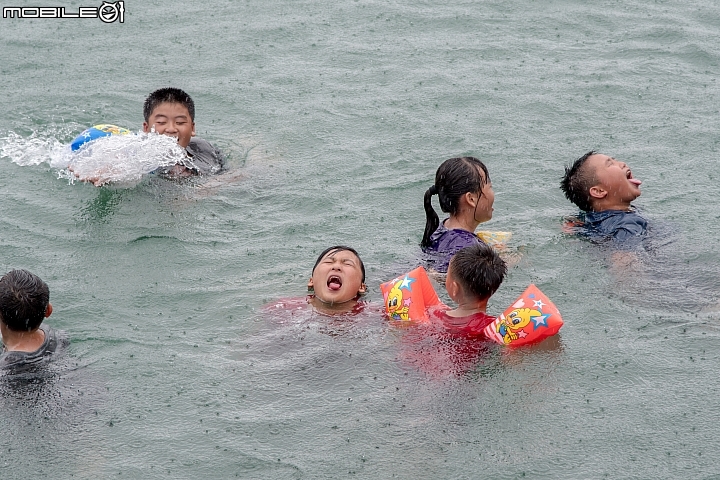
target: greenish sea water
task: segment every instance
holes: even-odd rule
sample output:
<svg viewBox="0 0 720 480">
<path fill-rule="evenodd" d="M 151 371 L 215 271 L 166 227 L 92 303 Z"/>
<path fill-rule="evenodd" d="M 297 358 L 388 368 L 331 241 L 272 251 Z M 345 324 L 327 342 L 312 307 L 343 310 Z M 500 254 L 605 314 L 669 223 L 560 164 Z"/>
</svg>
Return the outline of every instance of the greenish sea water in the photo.
<svg viewBox="0 0 720 480">
<path fill-rule="evenodd" d="M 47 322 L 71 337 L 68 356 L 43 383 L 3 385 L 0 407 L 0 478 L 8 478 L 488 478 L 715 478 L 720 472 L 719 404 L 720 272 L 716 242 L 720 236 L 715 194 L 719 132 L 720 5 L 705 1 L 386 1 L 217 1 L 125 2 L 125 22 L 106 24 L 97 19 L 0 19 L 0 166 L 0 271 L 25 267 L 48 281 L 54 312 Z M 557 304 L 566 323 L 557 339 L 513 352 L 491 347 L 468 358 L 445 345 L 417 341 L 412 330 L 393 328 L 376 311 L 345 321 L 320 316 L 268 314 L 262 307 L 280 298 L 302 296 L 317 253 L 338 242 L 356 247 L 368 267 L 369 301 L 380 308 L 379 284 L 417 265 L 424 221 L 422 197 L 441 161 L 457 155 L 476 155 L 487 164 L 496 194 L 494 218 L 482 228 L 513 232 L 511 247 L 523 253 L 488 309 L 497 315 L 532 281 Z M 111 123 L 137 130 L 142 124 L 142 102 L 149 91 L 166 86 L 182 87 L 195 99 L 197 134 L 219 146 L 229 157 L 230 175 L 182 183 L 151 176 L 136 185 L 98 188 L 60 178 L 49 153 L 92 124 Z M 600 247 L 562 234 L 562 218 L 577 212 L 557 188 L 565 165 L 592 148 L 626 161 L 644 184 L 637 204 L 657 229 L 655 248 L 631 271 L 615 268 Z M 407 359 L 414 349 L 421 358 L 444 359 L 445 372 L 430 371 Z M 75 10 L 89 2 L 45 4 Z"/>
</svg>

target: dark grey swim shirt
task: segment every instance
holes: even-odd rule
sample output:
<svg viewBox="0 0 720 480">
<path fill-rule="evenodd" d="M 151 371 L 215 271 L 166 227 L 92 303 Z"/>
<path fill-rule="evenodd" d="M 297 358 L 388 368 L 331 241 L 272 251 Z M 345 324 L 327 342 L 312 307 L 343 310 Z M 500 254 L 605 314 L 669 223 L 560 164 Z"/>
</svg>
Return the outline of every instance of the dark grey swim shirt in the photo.
<svg viewBox="0 0 720 480">
<path fill-rule="evenodd" d="M 193 168 L 199 174 L 203 175 L 219 173 L 224 168 L 225 159 L 221 151 L 205 140 L 194 136 L 186 148 L 187 153 L 190 158 L 187 167 Z"/>
<path fill-rule="evenodd" d="M 634 209 L 630 211 L 609 210 L 600 212 L 586 212 L 584 215 L 582 228 L 578 231 L 579 234 L 587 237 L 591 240 L 598 242 L 606 240 L 612 240 L 613 244 L 618 248 L 625 249 L 631 249 L 639 245 L 646 236 L 648 229 L 648 221 Z"/>
<path fill-rule="evenodd" d="M 53 329 L 47 325 L 43 324 L 39 327 L 45 334 L 45 338 L 43 343 L 35 352 L 19 352 L 17 351 L 5 352 L 4 349 L 0 355 L 0 370 L 4 369 L 15 370 L 38 365 L 51 360 L 58 353 L 65 349 L 69 342 L 64 335 L 60 335 Z"/>
</svg>

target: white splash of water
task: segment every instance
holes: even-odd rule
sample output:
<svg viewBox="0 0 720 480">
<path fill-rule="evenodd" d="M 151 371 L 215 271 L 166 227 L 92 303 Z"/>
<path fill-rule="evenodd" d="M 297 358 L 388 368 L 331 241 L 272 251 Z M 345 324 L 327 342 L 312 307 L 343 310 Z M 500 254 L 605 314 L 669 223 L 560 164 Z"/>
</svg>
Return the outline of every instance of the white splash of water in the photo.
<svg viewBox="0 0 720 480">
<path fill-rule="evenodd" d="M 89 181 L 97 185 L 109 183 L 131 184 L 136 183 L 146 174 L 178 164 L 192 166 L 183 148 L 178 145 L 175 138 L 154 133 L 142 133 L 127 135 L 113 135 L 97 139 L 85 144 L 74 153 L 67 144 L 63 144 L 53 136 L 44 136 L 34 133 L 29 137 L 23 137 L 10 131 L 7 136 L 0 139 L 0 156 L 7 157 L 20 166 L 29 166 L 47 163 L 53 168 L 58 169 L 58 178 L 65 178 L 71 183 L 77 180 Z"/>
<path fill-rule="evenodd" d="M 60 178 L 66 178 L 72 182 L 75 179 L 92 182 L 97 185 L 108 183 L 134 183 L 140 180 L 142 176 L 164 167 L 186 163 L 187 159 L 186 153 L 177 143 L 176 138 L 152 133 L 139 133 L 135 135 L 113 135 L 95 140 L 84 145 L 77 152 L 71 152 L 69 147 L 52 152 L 50 165 L 58 168 L 65 166 L 59 173 Z"/>
<path fill-rule="evenodd" d="M 55 137 L 43 137 L 34 131 L 27 139 L 13 132 L 9 132 L 7 136 L 0 139 L 0 157 L 8 157 L 15 163 L 21 166 L 27 166 L 38 165 L 48 160 L 50 152 L 64 146 Z"/>
</svg>

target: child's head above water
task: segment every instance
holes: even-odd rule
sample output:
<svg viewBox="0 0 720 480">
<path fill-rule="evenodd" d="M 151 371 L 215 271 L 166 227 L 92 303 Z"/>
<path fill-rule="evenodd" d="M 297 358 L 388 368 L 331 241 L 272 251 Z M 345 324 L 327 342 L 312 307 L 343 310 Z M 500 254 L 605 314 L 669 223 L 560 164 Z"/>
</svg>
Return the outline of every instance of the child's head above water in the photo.
<svg viewBox="0 0 720 480">
<path fill-rule="evenodd" d="M 333 246 L 323 251 L 318 257 L 313 268 L 311 277 L 308 283 L 308 289 L 314 292 L 314 298 L 324 303 L 332 305 L 341 304 L 355 300 L 366 291 L 365 280 L 365 267 L 357 252 L 352 248 L 345 246 Z"/>
<path fill-rule="evenodd" d="M 465 304 L 485 302 L 495 293 L 500 286 L 507 272 L 506 264 L 493 248 L 485 244 L 479 244 L 464 248 L 455 254 L 449 264 L 445 285 L 448 292 L 453 301 L 459 304 Z"/>
<path fill-rule="evenodd" d="M 437 193 L 441 210 L 446 213 L 450 214 L 451 219 L 458 220 L 463 224 L 469 224 L 473 231 L 478 224 L 492 219 L 494 196 L 487 168 L 479 159 L 472 157 L 460 157 L 449 159 L 442 163 L 436 173 L 435 183 L 424 194 L 424 206 L 426 214 L 426 225 L 421 245 L 428 248 L 431 244 L 431 236 L 439 226 L 439 218 L 432 206 L 431 199 Z"/>
<path fill-rule="evenodd" d="M 45 318 L 52 314 L 52 307 L 49 301 L 49 289 L 46 283 L 35 275 L 25 270 L 12 270 L 0 278 L 0 320 L 4 328 L 13 332 L 31 332 L 37 330 Z"/>
<path fill-rule="evenodd" d="M 570 166 L 565 168 L 565 175 L 561 182 L 560 188 L 568 199 L 584 211 L 629 210 L 631 202 L 642 194 L 639 187 L 642 182 L 638 179 L 634 178 L 630 169 L 626 164 L 611 157 L 594 151 L 590 151 L 578 159 Z"/>
<path fill-rule="evenodd" d="M 190 96 L 182 90 L 175 88 L 162 88 L 153 92 L 146 98 L 143 109 L 144 115 L 143 131 L 147 133 L 153 129 L 157 133 L 175 137 L 182 148 L 187 147 L 191 139 L 195 134 L 195 126 L 194 122 L 195 112 L 194 102 Z"/>
</svg>

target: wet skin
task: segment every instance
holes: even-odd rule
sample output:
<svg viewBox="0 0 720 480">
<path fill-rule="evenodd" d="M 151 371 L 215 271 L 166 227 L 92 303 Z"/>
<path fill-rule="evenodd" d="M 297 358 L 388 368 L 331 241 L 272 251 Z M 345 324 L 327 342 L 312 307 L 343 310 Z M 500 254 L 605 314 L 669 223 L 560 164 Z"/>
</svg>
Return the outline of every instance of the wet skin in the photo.
<svg viewBox="0 0 720 480">
<path fill-rule="evenodd" d="M 359 258 L 349 250 L 328 252 L 315 268 L 307 286 L 313 289 L 315 298 L 324 303 L 333 305 L 340 304 L 356 300 L 359 294 L 365 293 L 366 288 L 362 281 L 362 272 Z"/>
<path fill-rule="evenodd" d="M 156 133 L 171 136 L 177 138 L 178 144 L 183 148 L 187 147 L 192 137 L 195 136 L 195 125 L 191 117 L 188 109 L 184 105 L 177 103 L 164 102 L 155 107 L 147 121 L 143 123 L 143 131 L 148 134 L 154 128 Z"/>
<path fill-rule="evenodd" d="M 642 182 L 634 177 L 627 164 L 607 155 L 601 154 L 593 154 L 586 161 L 586 166 L 595 172 L 596 185 L 590 188 L 590 195 L 593 200 L 593 207 L 594 211 L 613 210 L 629 210 L 631 202 L 641 195 L 640 186 Z"/>
</svg>

